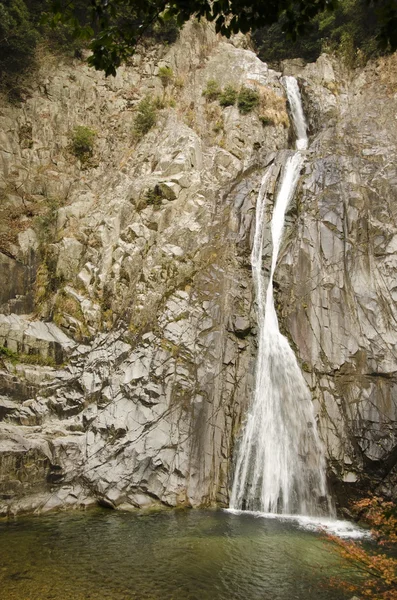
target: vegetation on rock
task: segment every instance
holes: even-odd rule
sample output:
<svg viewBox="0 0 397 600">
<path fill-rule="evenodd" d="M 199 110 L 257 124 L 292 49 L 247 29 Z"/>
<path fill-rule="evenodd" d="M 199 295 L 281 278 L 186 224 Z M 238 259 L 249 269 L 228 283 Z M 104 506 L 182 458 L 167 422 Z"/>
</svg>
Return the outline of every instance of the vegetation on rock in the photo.
<svg viewBox="0 0 397 600">
<path fill-rule="evenodd" d="M 218 82 L 213 79 L 209 79 L 211 80 L 208 80 L 205 88 L 203 92 L 203 96 L 210 102 L 214 101 L 218 99 L 221 93 L 221 89 Z"/>
<path fill-rule="evenodd" d="M 382 25 L 378 16 L 381 11 L 386 9 L 386 3 L 363 0 L 339 0 L 332 11 L 327 8 L 321 11 L 310 20 L 304 30 L 293 39 L 285 36 L 286 15 L 282 14 L 278 22 L 256 30 L 253 35 L 253 40 L 260 58 L 268 63 L 277 66 L 281 60 L 293 58 L 302 58 L 308 61 L 315 61 L 322 52 L 334 52 L 350 67 L 358 66 L 368 59 L 386 51 L 396 49 L 396 40 L 386 39 L 382 33 Z M 394 7 L 394 19 L 397 13 Z M 394 32 L 391 37 L 396 37 Z"/>
<path fill-rule="evenodd" d="M 18 353 L 11 350 L 7 347 L 0 345 L 0 358 L 10 361 L 14 365 L 19 363 L 30 364 L 40 366 L 48 366 L 55 367 L 56 363 L 54 359 L 48 356 L 44 357 L 39 354 L 30 354 Z"/>
<path fill-rule="evenodd" d="M 157 112 L 155 104 L 149 97 L 146 97 L 138 103 L 137 112 L 134 121 L 133 129 L 134 137 L 138 140 L 148 133 L 150 129 L 154 127 L 157 121 Z"/>
<path fill-rule="evenodd" d="M 94 149 L 94 144 L 96 135 L 95 131 L 85 126 L 76 126 L 73 131 L 71 135 L 71 149 L 73 154 L 83 163 L 87 162 L 93 155 Z"/>
<path fill-rule="evenodd" d="M 223 129 L 222 113 L 218 111 L 220 106 L 223 108 L 237 104 L 240 114 L 247 115 L 255 110 L 260 120 L 264 126 L 281 124 L 287 128 L 289 124 L 289 120 L 286 108 L 286 101 L 284 97 L 277 94 L 270 88 L 263 86 L 254 87 L 254 88 L 243 86 L 238 90 L 234 86 L 229 84 L 222 89 L 216 80 L 211 79 L 207 83 L 202 95 L 210 102 L 206 110 L 206 114 L 209 119 L 217 122 L 213 129 L 216 134 Z M 215 100 L 218 101 L 219 105 L 213 109 Z"/>
<path fill-rule="evenodd" d="M 171 84 L 172 80 L 173 82 L 174 74 L 172 68 L 168 66 L 163 66 L 159 68 L 158 75 L 164 88 Z"/>
<path fill-rule="evenodd" d="M 157 185 L 152 189 L 148 189 L 144 197 L 144 203 L 138 208 L 144 208 L 147 206 L 153 206 L 155 210 L 160 208 L 161 204 L 162 204 L 163 196 L 159 187 Z"/>
<path fill-rule="evenodd" d="M 243 86 L 240 90 L 238 95 L 237 102 L 238 107 L 241 114 L 247 114 L 259 105 L 260 98 L 259 93 L 256 89 L 253 89 Z"/>
<path fill-rule="evenodd" d="M 238 94 L 238 93 L 237 89 L 230 85 L 227 85 L 221 93 L 219 97 L 219 103 L 222 107 L 233 106 L 236 102 Z"/>
<path fill-rule="evenodd" d="M 259 91 L 259 104 L 258 108 L 259 118 L 264 126 L 277 125 L 281 124 L 287 129 L 289 125 L 289 119 L 286 108 L 286 99 L 282 96 L 277 95 L 271 88 L 261 87 Z"/>
</svg>

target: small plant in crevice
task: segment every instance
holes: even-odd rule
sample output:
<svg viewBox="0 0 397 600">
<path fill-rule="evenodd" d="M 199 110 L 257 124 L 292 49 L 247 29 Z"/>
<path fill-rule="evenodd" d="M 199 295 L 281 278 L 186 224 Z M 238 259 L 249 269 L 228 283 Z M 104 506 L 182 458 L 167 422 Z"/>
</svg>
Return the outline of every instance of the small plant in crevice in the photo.
<svg viewBox="0 0 397 600">
<path fill-rule="evenodd" d="M 165 108 L 166 106 L 166 102 L 164 98 L 158 95 L 153 98 L 153 105 L 156 110 L 161 110 Z"/>
<path fill-rule="evenodd" d="M 59 208 L 63 205 L 63 200 L 51 196 L 46 199 L 45 210 L 40 214 L 35 217 L 35 229 L 40 245 L 44 246 L 55 242 L 57 233 L 57 220 Z"/>
<path fill-rule="evenodd" d="M 185 85 L 185 81 L 184 77 L 180 76 L 177 76 L 174 82 L 175 89 L 181 90 L 183 89 Z"/>
<path fill-rule="evenodd" d="M 155 96 L 153 100 L 153 104 L 155 109 L 158 110 L 162 110 L 168 107 L 173 108 L 177 107 L 176 106 L 176 102 L 175 98 L 171 95 L 167 97 Z"/>
<path fill-rule="evenodd" d="M 147 96 L 142 100 L 140 101 L 137 107 L 137 113 L 134 120 L 133 129 L 133 133 L 135 138 L 139 140 L 143 137 L 156 125 L 157 119 L 157 111 L 155 103 Z"/>
<path fill-rule="evenodd" d="M 206 87 L 203 91 L 203 96 L 210 102 L 212 102 L 218 99 L 221 93 L 221 89 L 217 81 L 213 79 L 211 79 L 207 81 Z"/>
<path fill-rule="evenodd" d="M 19 361 L 18 360 L 18 354 L 7 347 L 2 345 L 0 345 L 0 358 L 2 358 L 6 360 L 8 360 L 14 364 Z"/>
<path fill-rule="evenodd" d="M 159 187 L 155 186 L 154 188 L 148 189 L 144 196 L 144 201 L 141 208 L 148 206 L 153 206 L 154 209 L 157 210 L 161 207 L 163 198 L 163 196 Z"/>
<path fill-rule="evenodd" d="M 76 126 L 71 134 L 71 151 L 82 163 L 86 163 L 93 156 L 96 133 L 95 131 L 85 126 Z"/>
<path fill-rule="evenodd" d="M 217 120 L 214 125 L 213 128 L 214 133 L 217 134 L 221 132 L 224 132 L 224 123 L 222 118 L 221 118 Z"/>
<path fill-rule="evenodd" d="M 237 101 L 238 108 L 241 114 L 247 114 L 251 112 L 258 106 L 260 101 L 260 97 L 259 92 L 255 89 L 253 89 L 243 86 L 240 90 L 238 94 Z"/>
<path fill-rule="evenodd" d="M 221 93 L 219 97 L 219 104 L 223 107 L 231 106 L 235 105 L 238 96 L 238 92 L 237 89 L 230 85 L 227 85 Z"/>
<path fill-rule="evenodd" d="M 167 87 L 172 83 L 174 78 L 174 74 L 172 68 L 168 66 L 163 66 L 159 68 L 158 75 L 162 84 L 163 88 Z"/>
<path fill-rule="evenodd" d="M 259 118 L 261 122 L 264 127 L 267 126 L 271 126 L 273 123 L 273 121 L 268 117 L 264 115 L 260 115 Z"/>
<path fill-rule="evenodd" d="M 53 357 L 47 356 L 45 357 L 39 354 L 31 354 L 19 353 L 12 350 L 7 347 L 0 345 L 0 357 L 10 362 L 14 365 L 19 363 L 28 364 L 39 366 L 45 366 L 56 367 L 56 362 Z"/>
</svg>

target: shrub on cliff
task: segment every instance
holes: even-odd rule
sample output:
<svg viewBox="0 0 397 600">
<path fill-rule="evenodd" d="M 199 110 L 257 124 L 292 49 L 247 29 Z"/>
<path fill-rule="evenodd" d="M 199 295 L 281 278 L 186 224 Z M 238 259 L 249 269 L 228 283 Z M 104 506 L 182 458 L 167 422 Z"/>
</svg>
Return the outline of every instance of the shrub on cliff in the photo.
<svg viewBox="0 0 397 600">
<path fill-rule="evenodd" d="M 211 80 L 208 80 L 205 88 L 203 91 L 203 96 L 210 102 L 214 101 L 218 99 L 221 93 L 221 89 L 217 81 L 213 79 L 209 79 Z"/>
<path fill-rule="evenodd" d="M 247 114 L 259 105 L 260 97 L 258 91 L 253 89 L 249 88 L 243 86 L 240 90 L 237 100 L 238 107 L 241 114 Z"/>
<path fill-rule="evenodd" d="M 82 162 L 87 162 L 93 155 L 96 132 L 89 128 L 85 126 L 76 126 L 73 131 L 71 137 L 71 150 L 74 155 Z"/>
<path fill-rule="evenodd" d="M 164 88 L 171 84 L 172 80 L 173 82 L 174 74 L 172 68 L 168 66 L 163 66 L 159 68 L 158 75 Z"/>
<path fill-rule="evenodd" d="M 134 120 L 133 130 L 134 136 L 138 140 L 148 133 L 151 128 L 154 127 L 157 121 L 157 112 L 156 107 L 154 103 L 149 97 L 145 97 L 138 105 L 137 109 L 137 113 Z"/>
<path fill-rule="evenodd" d="M 222 92 L 219 97 L 219 103 L 222 107 L 233 106 L 236 102 L 238 94 L 237 90 L 232 86 L 231 85 L 227 85 Z"/>
</svg>

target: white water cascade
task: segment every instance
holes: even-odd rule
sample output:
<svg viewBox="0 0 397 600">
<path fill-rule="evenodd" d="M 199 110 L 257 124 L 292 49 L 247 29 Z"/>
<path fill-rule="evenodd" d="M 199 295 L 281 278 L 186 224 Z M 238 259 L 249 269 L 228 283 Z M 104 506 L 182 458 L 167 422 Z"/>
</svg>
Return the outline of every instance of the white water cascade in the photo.
<svg viewBox="0 0 397 600">
<path fill-rule="evenodd" d="M 254 398 L 246 421 L 238 452 L 229 508 L 273 513 L 311 515 L 328 514 L 332 512 L 326 484 L 324 452 L 319 438 L 310 394 L 294 354 L 286 338 L 280 333 L 273 295 L 273 279 L 278 257 L 284 226 L 285 213 L 295 191 L 304 157 L 301 151 L 308 147 L 306 128 L 297 81 L 292 77 L 285 77 L 283 81 L 287 94 L 297 139 L 297 151 L 287 159 L 273 211 L 271 230 L 273 249 L 269 282 L 265 294 L 262 265 L 265 208 L 268 184 L 271 174 L 271 166 L 263 178 L 257 201 L 255 235 L 251 259 L 258 314 L 258 331 L 259 341 Z"/>
</svg>

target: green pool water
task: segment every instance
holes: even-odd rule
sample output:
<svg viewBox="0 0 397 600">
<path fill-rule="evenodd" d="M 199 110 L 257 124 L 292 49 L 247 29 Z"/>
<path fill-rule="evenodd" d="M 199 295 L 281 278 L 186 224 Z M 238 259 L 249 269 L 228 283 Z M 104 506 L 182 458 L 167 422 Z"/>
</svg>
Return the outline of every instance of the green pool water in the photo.
<svg viewBox="0 0 397 600">
<path fill-rule="evenodd" d="M 329 546 L 318 534 L 302 530 L 294 524 L 246 515 L 235 515 L 222 511 L 171 511 L 147 514 L 108 511 L 99 509 L 81 513 L 66 513 L 26 518 L 0 523 L 0 600 L 247 600 L 344 600 L 346 596 L 324 583 L 329 577 L 338 573 L 339 563 Z"/>
</svg>

